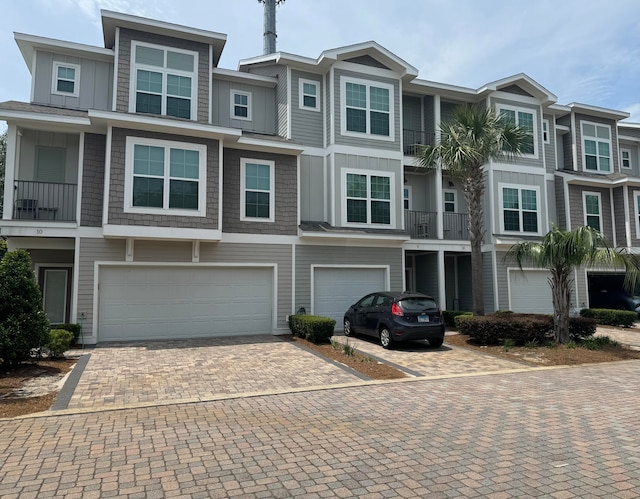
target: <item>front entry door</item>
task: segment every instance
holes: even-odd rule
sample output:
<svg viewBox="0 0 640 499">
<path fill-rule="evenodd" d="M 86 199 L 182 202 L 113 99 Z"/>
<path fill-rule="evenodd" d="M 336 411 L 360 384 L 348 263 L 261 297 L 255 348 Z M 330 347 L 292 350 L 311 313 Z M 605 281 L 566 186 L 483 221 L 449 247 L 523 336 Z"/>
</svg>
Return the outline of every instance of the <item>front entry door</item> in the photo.
<svg viewBox="0 0 640 499">
<path fill-rule="evenodd" d="M 67 322 L 68 312 L 68 299 L 70 268 L 43 268 L 42 274 L 43 308 L 49 320 L 52 324 L 58 324 Z"/>
</svg>

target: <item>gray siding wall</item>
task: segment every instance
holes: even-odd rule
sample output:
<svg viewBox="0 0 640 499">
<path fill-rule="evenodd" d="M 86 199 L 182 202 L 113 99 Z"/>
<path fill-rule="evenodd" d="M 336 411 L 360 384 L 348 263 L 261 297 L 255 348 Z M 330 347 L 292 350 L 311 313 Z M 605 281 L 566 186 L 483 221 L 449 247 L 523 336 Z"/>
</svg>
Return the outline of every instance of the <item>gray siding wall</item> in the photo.
<svg viewBox="0 0 640 499">
<path fill-rule="evenodd" d="M 85 135 L 82 182 L 81 215 L 80 226 L 101 227 L 102 223 L 104 192 L 105 156 L 106 148 L 106 136 L 102 135 L 85 133 Z"/>
<path fill-rule="evenodd" d="M 611 212 L 610 190 L 604 188 L 570 185 L 569 188 L 569 206 L 571 221 L 571 229 L 575 228 L 579 226 L 584 226 L 585 222 L 583 192 L 587 192 L 600 193 L 601 203 L 600 209 L 601 211 L 601 232 L 611 241 L 613 241 L 613 232 Z"/>
<path fill-rule="evenodd" d="M 528 112 L 534 113 L 535 117 L 535 122 L 536 129 L 534 138 L 536 142 L 537 158 L 521 157 L 516 158 L 513 162 L 516 169 L 518 165 L 523 165 L 540 167 L 544 167 L 543 158 L 544 154 L 542 132 L 542 116 L 540 106 L 536 106 L 519 102 L 502 99 L 494 97 L 491 97 L 490 101 L 493 106 L 505 105 L 520 108 Z"/>
<path fill-rule="evenodd" d="M 398 160 L 392 160 L 383 158 L 364 156 L 340 154 L 335 154 L 335 173 L 334 177 L 335 185 L 335 195 L 336 225 L 341 225 L 340 221 L 342 216 L 342 206 L 346 199 L 346 193 L 342 193 L 343 177 L 342 169 L 355 170 L 369 170 L 393 173 L 394 183 L 394 193 L 391 200 L 395 209 L 395 228 L 401 228 L 403 214 L 402 210 L 403 188 L 402 163 Z"/>
<path fill-rule="evenodd" d="M 193 117 L 199 122 L 209 123 L 209 46 L 205 44 L 166 36 L 122 28 L 120 32 L 118 51 L 117 85 L 116 110 L 120 112 L 129 112 L 129 102 L 131 71 L 131 44 L 132 40 L 163 46 L 193 51 L 198 53 L 197 84 L 197 116 Z"/>
<path fill-rule="evenodd" d="M 471 260 L 470 256 L 466 255 L 457 257 L 458 263 L 458 287 L 459 309 L 463 311 L 472 311 L 473 307 L 473 299 L 471 283 Z"/>
<path fill-rule="evenodd" d="M 334 123 L 335 131 L 335 143 L 340 144 L 377 149 L 394 150 L 400 151 L 401 133 L 400 115 L 401 113 L 401 101 L 399 81 L 392 79 L 379 77 L 352 71 L 339 70 L 335 70 L 334 85 L 333 91 L 334 95 L 332 96 L 335 108 L 335 119 Z M 379 140 L 363 133 L 357 136 L 346 136 L 341 134 L 341 123 L 343 111 L 341 105 L 342 82 L 344 78 L 352 78 L 391 85 L 393 88 L 393 112 L 391 118 L 390 128 L 394 133 L 394 140 Z"/>
<path fill-rule="evenodd" d="M 635 247 L 640 247 L 640 234 L 637 228 L 637 221 L 639 216 L 636 210 L 635 198 L 640 196 L 640 188 L 636 187 L 630 187 L 628 190 L 629 201 L 630 219 L 631 245 Z M 616 212 L 616 218 L 618 215 Z"/>
<path fill-rule="evenodd" d="M 383 69 L 389 69 L 389 68 L 375 59 L 369 55 L 364 55 L 345 60 L 345 62 L 349 62 L 362 65 Z"/>
<path fill-rule="evenodd" d="M 200 243 L 200 262 L 205 263 L 213 262 L 222 263 L 262 263 L 277 264 L 277 328 L 288 328 L 285 317 L 292 313 L 292 245 L 232 244 L 228 243 Z"/>
<path fill-rule="evenodd" d="M 416 211 L 426 211 L 435 212 L 437 208 L 436 205 L 436 195 L 435 197 L 437 177 L 435 171 L 427 174 L 417 174 L 405 173 L 404 176 L 407 182 L 407 186 L 411 187 L 411 210 Z"/>
<path fill-rule="evenodd" d="M 503 171 L 494 171 L 493 175 L 494 183 L 494 194 L 492 197 L 492 211 L 495 215 L 494 223 L 496 233 L 501 233 L 501 219 L 503 212 L 500 202 L 500 184 L 509 184 L 521 187 L 538 187 L 539 231 L 544 234 L 546 232 L 545 228 L 548 224 L 549 216 L 548 206 L 550 201 L 545 198 L 545 180 L 544 176 L 535 174 Z M 485 200 L 491 196 L 485 196 Z"/>
<path fill-rule="evenodd" d="M 404 270 L 402 263 L 402 256 L 403 250 L 399 248 L 376 248 L 372 247 L 295 245 L 296 296 L 294 305 L 296 310 L 300 307 L 305 307 L 306 310 L 311 310 L 311 266 L 320 264 L 329 265 L 388 265 L 390 269 L 390 290 L 402 290 Z"/>
<path fill-rule="evenodd" d="M 156 262 L 192 262 L 192 241 L 170 241 L 148 240 L 135 240 L 134 245 L 133 261 Z M 201 242 L 201 248 L 205 244 Z"/>
<path fill-rule="evenodd" d="M 111 109 L 113 83 L 113 63 L 43 51 L 36 51 L 36 67 L 35 72 L 32 76 L 34 83 L 33 103 L 61 107 L 79 109 L 92 109 L 107 110 Z M 80 66 L 79 92 L 77 97 L 52 93 L 53 83 L 53 66 L 54 62 L 68 63 Z"/>
<path fill-rule="evenodd" d="M 640 175 L 640 158 L 639 154 L 640 150 L 638 146 L 634 144 L 624 143 L 620 142 L 620 154 L 622 154 L 622 149 L 628 150 L 630 153 L 630 157 L 631 169 L 622 168 L 622 160 L 620 160 L 621 173 L 628 176 L 634 176 L 636 177 Z"/>
<path fill-rule="evenodd" d="M 567 224 L 565 206 L 564 181 L 562 177 L 556 176 L 554 183 L 554 187 L 555 191 L 548 191 L 551 192 L 555 192 L 556 213 L 557 217 L 557 224 L 559 228 L 567 229 Z"/>
<path fill-rule="evenodd" d="M 287 137 L 288 131 L 288 74 L 286 66 L 276 65 L 266 66 L 250 67 L 249 72 L 260 75 L 274 77 L 278 79 L 278 83 L 275 91 L 276 109 L 276 118 L 275 129 L 280 136 Z"/>
<path fill-rule="evenodd" d="M 614 120 L 595 117 L 578 113 L 575 114 L 576 130 L 576 145 L 578 166 L 577 170 L 584 170 L 583 157 L 583 150 L 582 127 L 581 123 L 584 121 L 606 125 L 610 126 L 611 132 L 611 157 L 610 172 L 608 173 L 620 172 L 617 130 L 616 122 Z"/>
<path fill-rule="evenodd" d="M 626 127 L 625 128 L 624 123 L 618 123 L 618 129 L 619 135 L 623 135 L 628 136 L 635 137 L 640 139 L 640 128 L 634 128 Z"/>
<path fill-rule="evenodd" d="M 562 146 L 564 161 L 564 165 L 562 165 L 565 170 L 574 170 L 573 151 L 573 144 L 572 140 L 573 140 L 571 132 L 563 135 L 562 138 Z"/>
<path fill-rule="evenodd" d="M 321 76 L 309 73 L 291 70 L 291 129 L 292 127 L 291 136 L 292 140 L 305 145 L 316 147 L 323 147 L 323 102 L 324 93 Z M 299 82 L 301 78 L 318 83 L 318 91 L 317 100 L 319 107 L 318 111 L 306 109 L 300 107 L 300 87 Z"/>
<path fill-rule="evenodd" d="M 616 241 L 617 245 L 627 245 L 625 229 L 625 220 L 624 187 L 618 187 L 611 190 L 613 198 L 614 224 L 614 229 L 616 237 Z M 632 214 L 634 213 L 633 195 L 630 195 L 629 209 L 630 211 L 630 222 L 631 236 L 633 237 L 635 233 L 635 218 Z"/>
<path fill-rule="evenodd" d="M 65 150 L 65 183 L 77 184 L 78 178 L 79 146 L 79 135 L 45 131 L 39 131 L 28 129 L 23 129 L 20 141 L 19 166 L 16 176 L 16 180 L 37 180 L 36 167 L 37 147 L 44 147 L 59 148 Z"/>
<path fill-rule="evenodd" d="M 297 235 L 297 157 L 277 154 L 231 149 L 225 149 L 224 154 L 223 186 L 224 192 L 223 223 L 223 231 L 228 232 L 259 234 Z M 243 202 L 240 189 L 241 183 L 240 173 L 241 169 L 240 162 L 241 158 L 275 161 L 275 222 L 269 222 L 240 221 L 240 203 Z"/>
<path fill-rule="evenodd" d="M 415 291 L 423 293 L 432 296 L 438 304 L 444 304 L 446 297 L 442 297 L 439 293 L 438 273 L 434 270 L 438 268 L 438 257 L 436 252 L 431 254 L 417 255 L 415 258 Z"/>
<path fill-rule="evenodd" d="M 306 221 L 325 221 L 325 200 L 326 196 L 324 178 L 324 158 L 316 156 L 302 155 L 300 158 L 300 189 L 299 196 L 300 204 L 301 220 Z"/>
<path fill-rule="evenodd" d="M 441 123 L 446 123 L 452 120 L 454 109 L 462 103 L 458 102 L 453 102 L 441 101 Z"/>
<path fill-rule="evenodd" d="M 546 183 L 547 194 L 548 198 L 546 202 L 547 211 L 547 215 L 549 222 L 549 229 L 551 224 L 558 225 L 558 208 L 563 211 L 563 205 L 556 205 L 555 188 L 555 184 L 554 180 L 547 180 Z"/>
<path fill-rule="evenodd" d="M 492 254 L 490 253 L 482 253 L 483 283 L 484 309 L 485 313 L 490 313 L 500 309 L 502 302 L 498 303 L 495 300 L 493 284 L 494 284 L 493 273 L 494 271 L 498 272 L 501 267 L 500 262 L 500 254 L 498 254 L 497 269 L 493 269 Z M 498 289 L 504 289 L 503 285 L 499 280 L 498 285 Z M 508 301 L 504 306 L 506 308 L 508 305 Z"/>
<path fill-rule="evenodd" d="M 500 91 L 514 94 L 523 96 L 532 97 L 529 93 L 517 85 L 516 84 L 512 84 L 512 85 L 500 89 Z"/>
<path fill-rule="evenodd" d="M 422 123 L 422 106 L 420 97 L 408 96 L 402 96 L 403 125 L 402 123 L 403 129 L 415 131 L 419 131 L 423 130 Z"/>
<path fill-rule="evenodd" d="M 274 135 L 276 131 L 276 90 L 272 88 L 222 80 L 214 79 L 213 84 L 213 104 L 212 123 L 220 126 L 238 128 L 248 131 Z M 251 120 L 243 120 L 234 118 L 231 109 L 231 90 L 249 93 L 251 94 L 251 103 L 250 108 Z"/>
<path fill-rule="evenodd" d="M 219 142 L 215 140 L 200 139 L 157 133 L 114 128 L 112 133 L 108 218 L 108 223 L 116 225 L 138 225 L 164 227 L 214 229 L 218 229 L 218 205 L 219 187 L 218 183 L 219 173 L 219 156 L 218 152 Z M 194 217 L 170 215 L 155 215 L 124 212 L 125 195 L 124 193 L 126 137 L 131 136 L 191 143 L 203 144 L 207 146 L 206 211 L 206 217 Z"/>
<path fill-rule="evenodd" d="M 78 275 L 78 294 L 77 301 L 78 305 L 77 309 L 78 315 L 85 314 L 83 322 L 83 333 L 84 337 L 93 335 L 94 277 L 94 261 L 125 261 L 125 240 L 103 239 L 86 239 L 84 238 L 80 240 Z"/>
<path fill-rule="evenodd" d="M 552 115 L 544 115 L 543 120 L 548 120 L 548 136 L 549 144 L 545 144 L 543 140 L 544 156 L 546 164 L 546 168 L 548 172 L 555 171 L 557 167 L 556 162 L 556 141 L 555 124 Z"/>
<path fill-rule="evenodd" d="M 424 110 L 424 120 L 423 129 L 428 133 L 435 133 L 436 129 L 435 118 L 435 110 L 434 97 L 430 96 L 426 96 L 423 98 Z"/>
<path fill-rule="evenodd" d="M 326 97 L 325 102 L 324 109 L 326 118 L 325 123 L 326 128 L 325 131 L 325 147 L 329 145 L 335 143 L 335 137 L 332 135 L 331 130 L 332 123 L 331 116 L 331 103 L 334 102 L 334 96 L 335 92 L 331 85 L 331 73 L 326 73 L 324 80 L 324 86 L 325 92 L 323 92 L 323 98 Z M 339 106 L 336 110 L 336 112 L 339 112 Z"/>
</svg>

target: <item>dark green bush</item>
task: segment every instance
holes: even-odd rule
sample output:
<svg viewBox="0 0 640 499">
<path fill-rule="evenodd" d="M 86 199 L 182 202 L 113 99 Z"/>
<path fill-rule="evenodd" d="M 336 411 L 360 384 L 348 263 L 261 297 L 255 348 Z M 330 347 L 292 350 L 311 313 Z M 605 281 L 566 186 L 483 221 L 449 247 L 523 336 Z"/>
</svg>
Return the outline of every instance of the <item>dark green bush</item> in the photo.
<svg viewBox="0 0 640 499">
<path fill-rule="evenodd" d="M 444 310 L 442 313 L 445 325 L 445 326 L 450 327 L 455 327 L 455 318 L 462 315 L 473 315 L 472 312 L 465 311 Z"/>
<path fill-rule="evenodd" d="M 81 330 L 80 324 L 70 323 L 64 323 L 62 324 L 57 324 L 52 326 L 52 330 L 57 329 L 65 330 L 71 332 L 73 335 L 73 341 L 72 346 L 76 344 L 78 341 Z"/>
<path fill-rule="evenodd" d="M 50 332 L 50 337 L 48 346 L 49 350 L 49 355 L 54 358 L 62 357 L 65 351 L 69 350 L 73 344 L 74 336 L 72 332 L 64 329 L 52 329 Z"/>
<path fill-rule="evenodd" d="M 606 325 L 630 327 L 638 318 L 638 314 L 633 311 L 610 309 L 590 308 L 592 309 L 583 309 L 579 311 L 581 316 L 595 319 L 597 324 Z"/>
<path fill-rule="evenodd" d="M 7 252 L 0 262 L 0 359 L 3 364 L 15 365 L 30 357 L 31 350 L 48 345 L 50 324 L 43 310 L 41 294 L 32 269 L 29 254 L 23 249 Z"/>
<path fill-rule="evenodd" d="M 289 317 L 289 326 L 293 335 L 299 337 L 316 344 L 323 343 L 328 343 L 333 334 L 336 322 L 335 320 L 329 318 L 317 316 L 299 314 L 301 315 L 293 315 Z"/>
<path fill-rule="evenodd" d="M 507 339 L 511 341 L 516 345 L 523 345 L 527 343 L 544 343 L 553 333 L 553 322 L 551 316 L 528 314 L 501 313 L 487 316 L 457 316 L 456 323 L 459 333 L 467 335 L 483 345 L 500 344 Z"/>
<path fill-rule="evenodd" d="M 596 330 L 596 320 L 588 317 L 571 317 L 569 320 L 569 332 L 571 340 L 580 340 L 591 337 L 595 334 Z"/>
</svg>

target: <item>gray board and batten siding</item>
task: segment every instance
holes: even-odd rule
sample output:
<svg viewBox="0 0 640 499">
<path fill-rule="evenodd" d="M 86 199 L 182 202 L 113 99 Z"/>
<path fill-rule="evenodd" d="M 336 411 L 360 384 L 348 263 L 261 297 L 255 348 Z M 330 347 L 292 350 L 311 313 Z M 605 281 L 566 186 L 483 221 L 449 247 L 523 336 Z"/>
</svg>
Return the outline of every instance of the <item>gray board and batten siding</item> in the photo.
<svg viewBox="0 0 640 499">
<path fill-rule="evenodd" d="M 31 76 L 34 83 L 32 103 L 51 106 L 85 110 L 89 109 L 106 110 L 111 110 L 113 85 L 113 63 L 46 51 L 36 50 L 36 59 L 35 74 Z M 52 92 L 53 84 L 53 69 L 56 62 L 76 65 L 80 67 L 80 72 L 78 96 L 57 94 Z"/>
<path fill-rule="evenodd" d="M 23 129 L 20 142 L 18 180 L 34 181 L 45 181 L 46 179 L 38 178 L 37 164 L 38 148 L 51 148 L 64 150 L 64 183 L 77 184 L 78 178 L 79 144 L 80 137 L 79 134 L 64 133 L 49 131 L 44 131 L 29 129 Z"/>
<path fill-rule="evenodd" d="M 197 81 L 197 115 L 191 118 L 201 123 L 209 123 L 209 83 L 210 79 L 209 70 L 209 45 L 192 41 L 156 34 L 143 32 L 122 27 L 119 32 L 117 80 L 116 111 L 125 113 L 129 112 L 131 71 L 131 51 L 132 41 L 138 41 L 170 48 L 174 48 L 191 51 L 198 53 Z"/>
<path fill-rule="evenodd" d="M 435 252 L 415 256 L 414 264 L 415 274 L 415 291 L 423 293 L 432 296 L 439 305 L 445 303 L 445 297 L 441 297 L 439 293 L 438 272 L 435 270 L 438 269 L 438 254 Z"/>
<path fill-rule="evenodd" d="M 321 221 L 330 222 L 325 217 L 325 207 L 326 191 L 324 171 L 324 158 L 318 156 L 300 155 L 300 191 L 299 195 L 301 220 L 306 221 Z"/>
<path fill-rule="evenodd" d="M 267 87 L 220 79 L 216 79 L 214 74 L 213 87 L 213 110 L 212 123 L 216 125 L 235 128 L 258 133 L 272 135 L 276 135 L 276 108 L 275 103 L 276 89 Z M 232 90 L 250 94 L 250 119 L 239 119 L 232 116 L 231 94 Z"/>
<path fill-rule="evenodd" d="M 288 76 L 287 67 L 282 65 L 266 65 L 264 66 L 250 66 L 247 71 L 253 74 L 277 78 L 278 82 L 275 91 L 275 121 L 274 126 L 277 134 L 282 137 L 288 138 Z"/>
<path fill-rule="evenodd" d="M 322 77 L 316 74 L 292 70 L 291 73 L 291 139 L 298 143 L 313 147 L 323 147 L 324 143 L 323 138 L 323 115 L 322 111 L 324 91 L 323 90 Z M 300 79 L 308 80 L 317 83 L 317 93 L 316 97 L 318 104 L 318 110 L 306 109 L 300 107 Z"/>
<path fill-rule="evenodd" d="M 108 216 L 108 224 L 117 225 L 133 225 L 180 228 L 192 228 L 213 230 L 218 229 L 219 169 L 219 141 L 211 139 L 204 139 L 135 130 L 113 128 L 111 144 L 111 155 Z M 206 217 L 194 217 L 171 215 L 156 215 L 140 213 L 128 213 L 124 211 L 125 199 L 124 185 L 125 181 L 126 141 L 127 137 L 137 137 L 197 144 L 201 144 L 207 146 L 206 171 L 206 184 Z"/>
<path fill-rule="evenodd" d="M 84 137 L 84 151 L 82 171 L 83 180 L 82 185 L 81 209 L 80 226 L 98 227 L 102 227 L 104 188 L 106 135 L 86 133 Z"/>
</svg>

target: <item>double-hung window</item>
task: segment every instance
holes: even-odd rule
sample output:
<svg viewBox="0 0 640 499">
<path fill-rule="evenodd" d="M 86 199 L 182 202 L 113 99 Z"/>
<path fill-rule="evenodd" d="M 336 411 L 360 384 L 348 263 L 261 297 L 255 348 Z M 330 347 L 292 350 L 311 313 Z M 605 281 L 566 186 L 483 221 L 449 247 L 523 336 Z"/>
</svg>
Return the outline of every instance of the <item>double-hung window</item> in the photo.
<svg viewBox="0 0 640 499">
<path fill-rule="evenodd" d="M 197 76 L 198 54 L 194 52 L 146 44 L 138 42 L 132 42 L 132 66 L 133 70 L 132 85 L 132 102 L 130 108 L 135 112 L 170 116 L 188 119 L 196 119 L 197 88 L 196 84 Z"/>
<path fill-rule="evenodd" d="M 274 194 L 275 190 L 275 163 L 272 161 L 249 159 L 241 158 L 241 195 L 240 216 L 241 220 L 274 222 L 275 204 Z"/>
<path fill-rule="evenodd" d="M 403 191 L 403 206 L 405 210 L 411 210 L 412 205 L 412 201 L 411 197 L 412 191 L 411 186 L 405 185 Z"/>
<path fill-rule="evenodd" d="M 363 134 L 386 140 L 394 140 L 393 121 L 393 103 L 394 93 L 393 86 L 381 83 L 342 78 L 342 110 L 341 131 L 343 135 L 359 135 Z"/>
<path fill-rule="evenodd" d="M 583 152 L 584 170 L 602 173 L 611 173 L 611 128 L 607 125 L 602 125 L 595 123 L 582 122 L 581 126 L 583 141 Z"/>
<path fill-rule="evenodd" d="M 133 137 L 127 137 L 126 149 L 125 206 L 125 212 L 171 215 L 205 216 L 206 146 L 196 144 L 166 141 Z"/>
<path fill-rule="evenodd" d="M 444 212 L 448 212 L 452 213 L 456 212 L 456 191 L 450 190 L 443 190 L 444 208 Z"/>
<path fill-rule="evenodd" d="M 537 157 L 536 122 L 536 116 L 533 110 L 524 109 L 505 106 L 498 106 L 498 112 L 505 120 L 528 130 L 529 134 L 525 144 L 523 145 L 522 152 L 524 156 Z"/>
<path fill-rule="evenodd" d="M 251 93 L 235 90 L 231 90 L 231 115 L 233 119 L 237 119 L 249 121 L 252 120 L 251 103 Z"/>
<path fill-rule="evenodd" d="M 584 219 L 584 225 L 589 226 L 601 232 L 601 198 L 600 193 L 584 192 L 583 195 Z"/>
<path fill-rule="evenodd" d="M 299 81 L 299 107 L 303 109 L 316 111 L 320 111 L 319 96 L 319 86 L 318 82 L 300 78 Z"/>
<path fill-rule="evenodd" d="M 500 200 L 502 208 L 502 213 L 501 224 L 503 232 L 514 232 L 539 234 L 540 221 L 539 202 L 538 204 L 539 190 L 537 187 L 526 187 L 506 185 L 500 185 Z"/>
<path fill-rule="evenodd" d="M 391 226 L 393 208 L 392 203 L 393 181 L 392 175 L 380 172 L 358 171 L 344 172 L 344 189 L 346 196 L 343 213 L 343 217 L 347 224 L 364 225 L 374 224 Z"/>
<path fill-rule="evenodd" d="M 80 65 L 71 64 L 58 62 L 54 62 L 53 68 L 52 94 L 71 96 L 74 97 L 78 97 L 79 93 Z"/>
<path fill-rule="evenodd" d="M 543 142 L 546 144 L 550 144 L 549 129 L 549 120 L 544 119 L 542 123 L 543 125 Z"/>
<path fill-rule="evenodd" d="M 630 169 L 631 167 L 631 151 L 628 149 L 621 149 L 620 153 L 621 159 L 621 167 L 625 169 Z"/>
</svg>

